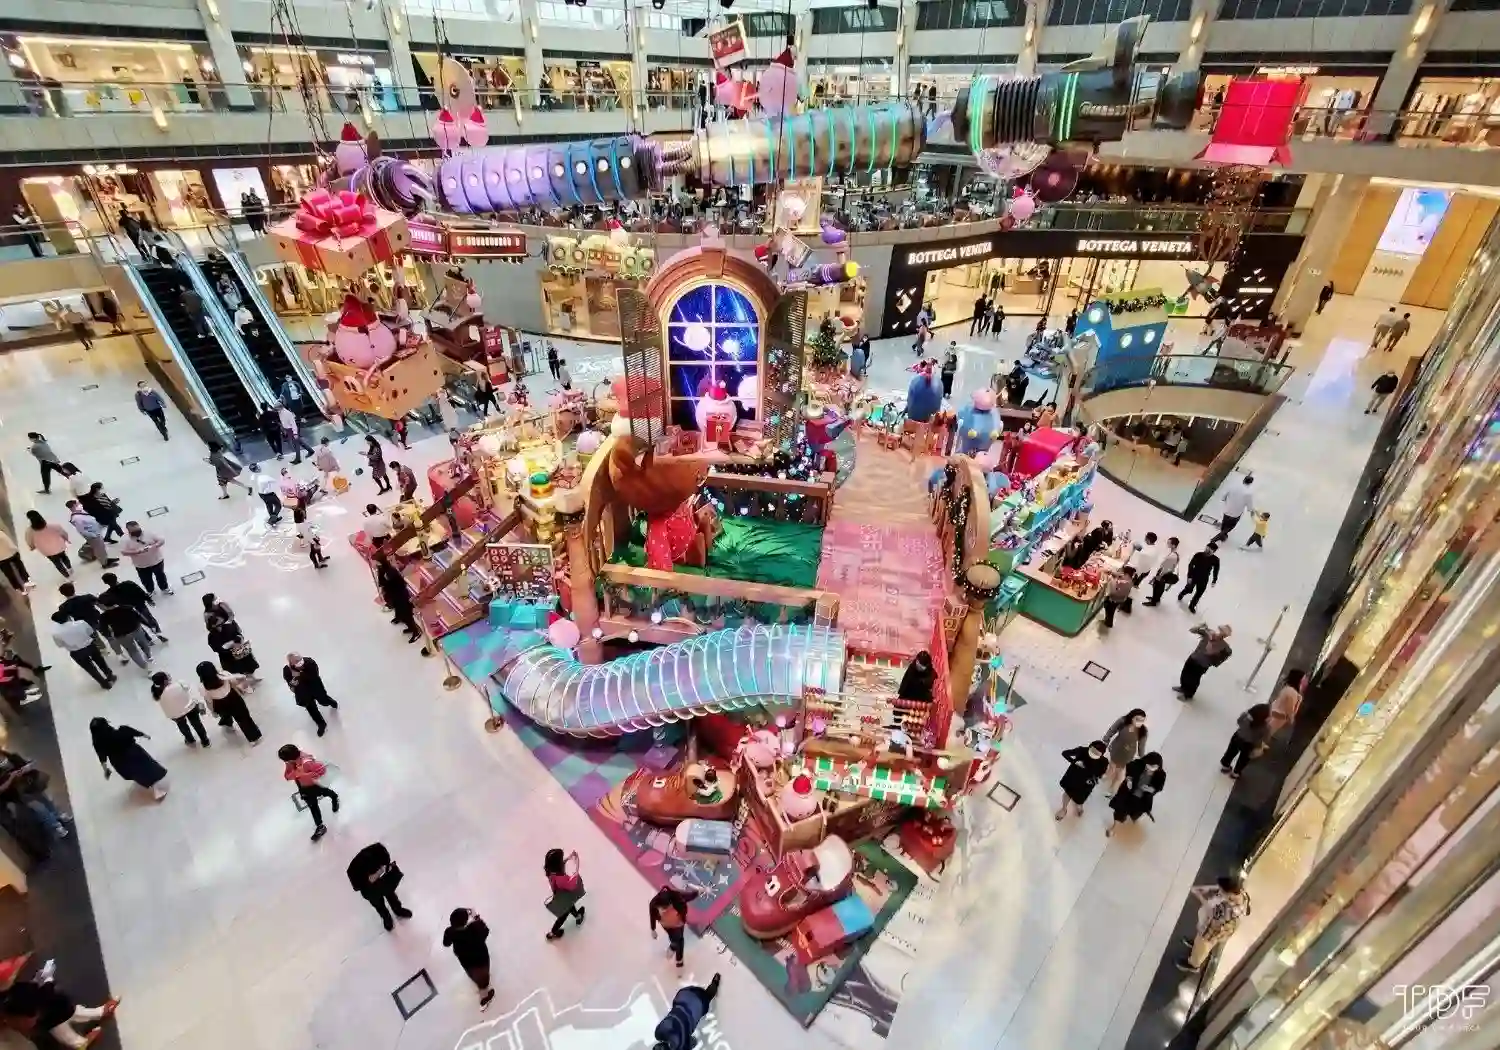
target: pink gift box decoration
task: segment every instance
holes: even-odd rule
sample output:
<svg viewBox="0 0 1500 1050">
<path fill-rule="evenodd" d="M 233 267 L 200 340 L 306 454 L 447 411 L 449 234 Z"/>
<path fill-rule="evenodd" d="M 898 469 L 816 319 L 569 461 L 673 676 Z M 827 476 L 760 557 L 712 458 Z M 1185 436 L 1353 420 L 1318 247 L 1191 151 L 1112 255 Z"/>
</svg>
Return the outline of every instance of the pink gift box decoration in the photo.
<svg viewBox="0 0 1500 1050">
<path fill-rule="evenodd" d="M 306 194 L 293 217 L 276 224 L 268 231 L 277 254 L 285 261 L 300 263 L 308 268 L 354 280 L 379 262 L 392 261 L 397 254 L 410 248 L 410 237 L 406 218 L 401 214 L 377 208 L 365 197 L 346 190 L 334 192 L 318 189 Z"/>
</svg>

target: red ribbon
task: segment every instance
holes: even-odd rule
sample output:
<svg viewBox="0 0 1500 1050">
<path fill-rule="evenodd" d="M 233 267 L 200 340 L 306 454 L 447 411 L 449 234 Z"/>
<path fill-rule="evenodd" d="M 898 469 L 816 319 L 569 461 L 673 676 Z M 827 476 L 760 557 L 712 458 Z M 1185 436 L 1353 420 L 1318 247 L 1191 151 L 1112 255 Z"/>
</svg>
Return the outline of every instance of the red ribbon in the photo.
<svg viewBox="0 0 1500 1050">
<path fill-rule="evenodd" d="M 316 238 L 337 237 L 356 237 L 373 233 L 377 220 L 376 212 L 369 200 L 362 195 L 346 190 L 331 193 L 320 190 L 303 197 L 295 217 L 295 224 L 300 232 Z"/>
</svg>

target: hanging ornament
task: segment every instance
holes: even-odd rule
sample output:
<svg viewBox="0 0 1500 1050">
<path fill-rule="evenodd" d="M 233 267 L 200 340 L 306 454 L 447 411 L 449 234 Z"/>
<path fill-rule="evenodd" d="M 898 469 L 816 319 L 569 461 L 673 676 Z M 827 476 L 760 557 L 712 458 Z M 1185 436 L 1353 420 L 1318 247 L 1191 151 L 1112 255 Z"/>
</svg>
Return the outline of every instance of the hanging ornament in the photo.
<svg viewBox="0 0 1500 1050">
<path fill-rule="evenodd" d="M 792 112 L 798 101 L 800 90 L 799 80 L 795 68 L 795 58 L 792 48 L 788 45 L 759 76 L 757 96 L 761 109 L 771 115 L 783 115 Z"/>
<path fill-rule="evenodd" d="M 1007 214 L 1017 222 L 1022 223 L 1027 221 L 1034 215 L 1036 208 L 1036 199 L 1018 187 L 1015 196 L 1007 203 Z"/>
<path fill-rule="evenodd" d="M 469 116 L 462 124 L 462 136 L 465 143 L 472 148 L 479 148 L 485 145 L 489 136 L 489 131 L 482 111 L 476 106 L 471 110 Z"/>
<path fill-rule="evenodd" d="M 455 119 L 451 111 L 445 108 L 439 113 L 432 126 L 432 134 L 435 144 L 446 153 L 451 153 L 460 145 L 463 135 L 463 129 Z"/>
<path fill-rule="evenodd" d="M 345 122 L 340 134 L 340 141 L 333 152 L 336 169 L 339 175 L 347 176 L 351 174 L 366 162 L 367 154 L 365 143 L 357 130 L 351 122 Z"/>
</svg>

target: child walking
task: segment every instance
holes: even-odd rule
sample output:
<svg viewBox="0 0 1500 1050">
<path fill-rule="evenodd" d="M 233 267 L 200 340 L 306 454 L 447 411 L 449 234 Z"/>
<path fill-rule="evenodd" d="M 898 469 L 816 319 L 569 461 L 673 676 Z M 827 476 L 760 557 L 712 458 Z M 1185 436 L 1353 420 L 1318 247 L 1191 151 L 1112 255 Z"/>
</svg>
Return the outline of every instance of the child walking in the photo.
<svg viewBox="0 0 1500 1050">
<path fill-rule="evenodd" d="M 581 925 L 587 911 L 577 903 L 586 895 L 579 868 L 579 859 L 576 851 L 566 854 L 559 848 L 552 848 L 544 855 L 544 874 L 553 893 L 546 903 L 547 910 L 555 917 L 555 922 L 545 937 L 549 941 L 563 937 L 565 920 L 569 917 L 574 917 L 576 924 Z"/>
<path fill-rule="evenodd" d="M 322 539 L 320 531 L 314 524 L 308 528 L 307 538 L 310 560 L 315 569 L 323 569 L 328 563 L 329 559 L 324 553 L 322 547 Z"/>
<path fill-rule="evenodd" d="M 315 821 L 315 829 L 310 841 L 318 842 L 328 831 L 323 821 L 318 798 L 325 797 L 330 799 L 333 811 L 337 813 L 339 809 L 339 795 L 318 783 L 328 772 L 327 766 L 308 753 L 303 752 L 293 744 L 285 744 L 278 751 L 278 756 L 285 764 L 283 778 L 296 784 L 298 794 Z"/>
<path fill-rule="evenodd" d="M 1253 547 L 1264 549 L 1263 544 L 1269 528 L 1270 512 L 1262 511 L 1255 515 L 1253 522 L 1253 533 L 1247 540 L 1245 546 L 1247 550 Z"/>
</svg>

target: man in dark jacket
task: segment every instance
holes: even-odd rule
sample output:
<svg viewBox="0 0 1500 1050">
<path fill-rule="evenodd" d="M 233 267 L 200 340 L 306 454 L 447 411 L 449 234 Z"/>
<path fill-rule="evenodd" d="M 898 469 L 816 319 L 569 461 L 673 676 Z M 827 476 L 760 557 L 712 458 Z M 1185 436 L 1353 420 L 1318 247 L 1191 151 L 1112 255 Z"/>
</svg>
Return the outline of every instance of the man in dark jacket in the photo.
<svg viewBox="0 0 1500 1050">
<path fill-rule="evenodd" d="M 294 652 L 288 654 L 286 666 L 283 670 L 283 676 L 294 696 L 294 702 L 305 710 L 317 727 L 317 735 L 321 737 L 326 733 L 327 724 L 318 709 L 320 705 L 335 709 L 339 706 L 329 695 L 321 678 L 320 669 L 314 660 Z"/>
<path fill-rule="evenodd" d="M 481 1009 L 487 1008 L 495 995 L 490 976 L 490 955 L 486 942 L 490 930 L 476 911 L 460 908 L 451 913 L 449 927 L 443 932 L 442 943 L 452 948 L 455 957 L 479 990 L 479 1004 Z"/>
<path fill-rule="evenodd" d="M 351 886 L 367 900 L 380 916 L 387 932 L 394 928 L 392 913 L 398 918 L 405 919 L 412 917 L 412 912 L 402 905 L 395 891 L 404 875 L 392 860 L 386 848 L 380 842 L 363 847 L 353 858 L 345 870 Z"/>
<path fill-rule="evenodd" d="M 987 324 L 990 307 L 990 303 L 982 293 L 974 302 L 969 335 L 982 334 Z"/>
<path fill-rule="evenodd" d="M 98 631 L 100 624 L 99 598 L 90 593 L 78 593 L 72 583 L 64 583 L 59 586 L 59 593 L 64 597 L 57 610 L 63 612 L 68 618 L 81 621 Z"/>
<path fill-rule="evenodd" d="M 207 324 L 205 319 L 203 302 L 196 290 L 191 287 L 183 287 L 179 293 L 179 302 L 199 338 L 208 338 Z"/>
<path fill-rule="evenodd" d="M 693 1034 L 701 1021 L 710 1009 L 720 985 L 720 975 L 716 973 L 706 987 L 685 986 L 678 990 L 668 1013 L 658 1024 L 653 1034 L 656 1040 L 653 1050 L 689 1050 L 694 1044 Z"/>
<path fill-rule="evenodd" d="M 1386 371 L 1371 384 L 1373 394 L 1364 414 L 1376 414 L 1380 412 L 1386 400 L 1397 388 L 1399 384 L 1399 379 L 1395 372 Z"/>
<path fill-rule="evenodd" d="M 1194 554 L 1188 564 L 1185 577 L 1186 583 L 1183 591 L 1178 594 L 1178 602 L 1192 594 L 1189 606 L 1190 611 L 1196 612 L 1199 601 L 1210 584 L 1216 585 L 1218 580 L 1220 561 L 1217 555 L 1218 542 L 1210 542 L 1205 549 Z"/>
<path fill-rule="evenodd" d="M 159 622 L 149 608 L 154 602 L 144 589 L 134 581 L 126 580 L 122 582 L 114 572 L 102 574 L 101 579 L 107 589 L 98 597 L 102 605 L 118 604 L 127 606 L 135 612 L 161 643 L 168 640 L 162 632 Z"/>
</svg>

